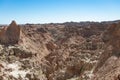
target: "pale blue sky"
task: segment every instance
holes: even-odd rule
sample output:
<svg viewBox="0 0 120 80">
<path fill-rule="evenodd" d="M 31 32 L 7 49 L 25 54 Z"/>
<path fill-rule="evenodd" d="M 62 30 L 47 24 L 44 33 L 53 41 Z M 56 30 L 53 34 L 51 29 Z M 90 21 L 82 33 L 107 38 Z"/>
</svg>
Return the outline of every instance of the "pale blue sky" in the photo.
<svg viewBox="0 0 120 80">
<path fill-rule="evenodd" d="M 76 22 L 83 21 L 101 21 L 116 20 L 120 19 L 120 0 L 0 0 L 0 24 L 8 24 L 12 21 L 10 20 L 16 20 L 16 22 L 20 24 L 29 23 L 49 23 L 53 22 L 54 23 L 59 22 L 76 21 Z"/>
</svg>

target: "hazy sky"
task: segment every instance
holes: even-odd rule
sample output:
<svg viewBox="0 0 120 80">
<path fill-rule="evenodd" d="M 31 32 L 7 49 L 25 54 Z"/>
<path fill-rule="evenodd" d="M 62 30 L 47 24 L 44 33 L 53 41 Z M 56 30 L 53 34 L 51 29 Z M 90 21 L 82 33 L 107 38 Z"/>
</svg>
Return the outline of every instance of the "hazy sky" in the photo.
<svg viewBox="0 0 120 80">
<path fill-rule="evenodd" d="M 11 20 L 16 20 L 16 22 L 20 24 L 23 23 L 47 23 L 54 22 L 54 23 L 58 22 L 75 21 L 79 22 L 80 21 L 102 21 L 115 20 L 120 19 L 120 0 L 0 0 L 0 24 L 7 24 L 11 22 Z"/>
</svg>

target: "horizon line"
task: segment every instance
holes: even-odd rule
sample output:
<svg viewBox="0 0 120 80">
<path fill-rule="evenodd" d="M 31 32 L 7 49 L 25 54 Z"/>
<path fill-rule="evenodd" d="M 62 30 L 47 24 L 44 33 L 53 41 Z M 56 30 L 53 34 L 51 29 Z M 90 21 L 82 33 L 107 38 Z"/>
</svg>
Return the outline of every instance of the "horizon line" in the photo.
<svg viewBox="0 0 120 80">
<path fill-rule="evenodd" d="M 18 24 L 20 25 L 29 24 L 53 24 L 51 23 L 56 24 L 60 24 L 65 23 L 69 22 L 67 23 L 74 22 L 78 23 L 83 22 L 100 22 L 98 23 L 105 22 L 109 22 L 116 21 L 120 21 L 120 19 L 116 19 L 114 20 L 100 20 L 102 21 L 97 20 L 99 21 L 95 20 L 97 21 L 89 20 L 77 21 L 69 21 L 57 22 L 38 22 L 40 23 L 36 22 L 37 23 L 33 22 L 29 22 L 23 23 L 18 23 L 17 20 L 11 20 L 11 22 L 9 23 L 2 23 L 4 24 L 0 23 L 0 25 L 8 25 L 13 21 L 14 21 Z"/>
</svg>

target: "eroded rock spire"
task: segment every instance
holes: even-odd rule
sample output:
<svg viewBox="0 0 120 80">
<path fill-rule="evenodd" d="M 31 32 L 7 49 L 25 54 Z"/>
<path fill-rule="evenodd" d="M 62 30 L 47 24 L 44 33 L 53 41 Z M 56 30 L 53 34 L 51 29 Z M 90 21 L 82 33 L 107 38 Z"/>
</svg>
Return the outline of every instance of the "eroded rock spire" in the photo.
<svg viewBox="0 0 120 80">
<path fill-rule="evenodd" d="M 9 45 L 13 44 L 11 45 L 16 44 L 17 44 L 19 40 L 20 36 L 20 28 L 16 23 L 15 21 L 12 21 L 10 25 L 8 27 L 4 28 L 0 31 L 0 43 L 2 44 Z"/>
</svg>

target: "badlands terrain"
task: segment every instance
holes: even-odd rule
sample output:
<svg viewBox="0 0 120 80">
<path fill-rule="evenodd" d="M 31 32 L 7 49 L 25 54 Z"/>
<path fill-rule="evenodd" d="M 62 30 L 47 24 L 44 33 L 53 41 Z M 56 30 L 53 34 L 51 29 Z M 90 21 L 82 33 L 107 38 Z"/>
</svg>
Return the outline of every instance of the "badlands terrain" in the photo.
<svg viewBox="0 0 120 80">
<path fill-rule="evenodd" d="M 120 26 L 120 21 L 95 22 L 78 22 L 80 23 L 74 22 L 59 23 L 41 24 L 26 24 L 22 25 L 18 24 L 14 21 L 13 21 L 8 25 L 0 25 L 0 80 L 120 80 Z"/>
</svg>

